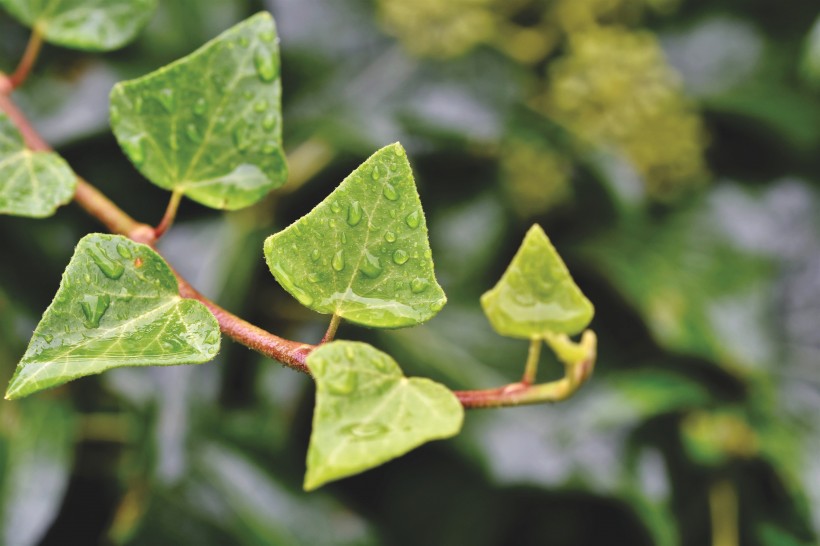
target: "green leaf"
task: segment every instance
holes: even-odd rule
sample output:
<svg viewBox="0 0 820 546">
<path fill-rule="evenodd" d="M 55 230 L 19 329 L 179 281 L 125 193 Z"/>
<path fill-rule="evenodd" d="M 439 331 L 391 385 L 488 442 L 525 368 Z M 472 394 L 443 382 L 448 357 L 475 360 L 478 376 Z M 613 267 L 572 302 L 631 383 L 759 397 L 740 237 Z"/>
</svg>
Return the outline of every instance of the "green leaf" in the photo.
<svg viewBox="0 0 820 546">
<path fill-rule="evenodd" d="M 425 219 L 406 153 L 399 143 L 380 149 L 343 181 L 337 189 L 305 216 L 284 230 L 268 238 L 263 245 L 267 262 L 276 280 L 302 304 L 320 313 L 335 314 L 353 322 L 372 327 L 392 328 L 416 325 L 431 318 L 446 304 L 446 298 L 435 278 Z"/>
<path fill-rule="evenodd" d="M 116 235 L 89 234 L 80 241 L 64 274 L 57 294 L 38 325 L 6 392 L 6 399 L 18 398 L 84 376 L 123 366 L 170 365 L 201 363 L 211 360 L 219 350 L 220 332 L 215 318 L 201 302 L 180 298 L 174 275 L 163 259 L 149 247 Z"/>
<path fill-rule="evenodd" d="M 67 164 L 58 154 L 51 152 L 37 152 L 27 149 L 22 136 L 6 114 L 0 112 L 0 213 L 33 217 L 44 217 L 52 215 L 58 207 L 70 201 L 74 194 L 76 183 L 76 176 Z"/>
<path fill-rule="evenodd" d="M 209 207 L 234 210 L 251 205 L 287 180 L 287 166 L 281 142 L 281 91 L 279 54 L 275 25 L 269 13 L 260 13 L 233 27 L 188 56 L 143 77 L 118 84 L 112 89 L 110 111 L 113 131 L 120 145 L 134 165 L 153 183 L 165 189 L 180 191 L 190 198 Z"/>
<path fill-rule="evenodd" d="M 156 7 L 156 0 L 0 0 L 0 5 L 21 22 L 40 31 L 46 41 L 74 49 L 100 51 L 116 49 L 131 41 L 151 17 Z"/>
<path fill-rule="evenodd" d="M 536 224 L 531 227 L 514 258 L 498 283 L 481 297 L 481 304 L 493 328 L 501 335 L 526 339 L 550 337 L 554 334 L 576 334 L 588 325 L 594 314 L 593 306 L 576 285 L 563 262 L 541 227 Z"/>
<path fill-rule="evenodd" d="M 358 473 L 397 457 L 430 440 L 447 438 L 458 434 L 463 422 L 463 408 L 453 393 L 443 386 L 428 379 L 405 377 L 396 362 L 388 355 L 362 342 L 336 341 L 321 346 L 309 355 L 307 362 L 317 384 L 317 395 L 304 486 L 306 490 L 312 490 L 330 481 Z"/>
</svg>

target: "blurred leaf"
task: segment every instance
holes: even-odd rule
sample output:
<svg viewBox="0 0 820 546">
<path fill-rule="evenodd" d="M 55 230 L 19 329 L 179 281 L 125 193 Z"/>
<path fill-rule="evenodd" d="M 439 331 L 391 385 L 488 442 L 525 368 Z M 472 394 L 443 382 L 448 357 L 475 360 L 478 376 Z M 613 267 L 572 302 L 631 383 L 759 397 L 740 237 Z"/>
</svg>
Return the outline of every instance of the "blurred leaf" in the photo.
<svg viewBox="0 0 820 546">
<path fill-rule="evenodd" d="M 452 392 L 441 385 L 424 378 L 405 378 L 395 361 L 389 356 L 364 343 L 337 341 L 322 346 L 308 356 L 308 365 L 317 384 L 317 397 L 304 486 L 306 490 L 312 490 L 327 482 L 358 473 L 397 457 L 430 440 L 447 438 L 459 433 L 463 419 L 463 408 Z"/>
<path fill-rule="evenodd" d="M 70 48 L 95 51 L 116 49 L 131 41 L 150 18 L 156 7 L 156 0 L 0 0 L 0 4 L 4 7 L 16 18 L 27 25 L 38 29 L 47 41 Z"/>
<path fill-rule="evenodd" d="M 592 305 L 573 281 L 568 270 L 541 227 L 535 223 L 528 231 L 523 242 L 506 271 L 495 287 L 481 296 L 481 304 L 494 329 L 502 335 L 527 339 L 546 338 L 556 334 L 577 334 L 589 324 L 594 312 Z"/>
<path fill-rule="evenodd" d="M 3 410 L 2 440 L 5 445 L 2 469 L 2 520 L 1 524 L 3 544 L 18 546 L 33 546 L 38 544 L 57 515 L 68 484 L 73 456 L 75 423 L 71 410 L 63 404 L 49 400 L 29 400 L 12 405 L 6 404 Z"/>
<path fill-rule="evenodd" d="M 40 322 L 8 388 L 6 398 L 16 398 L 84 376 L 123 366 L 168 365 L 199 363 L 213 359 L 219 349 L 220 333 L 216 319 L 200 302 L 179 297 L 176 279 L 165 261 L 148 246 L 135 243 L 124 236 L 92 234 L 81 239 L 64 274 L 59 290 Z"/>
<path fill-rule="evenodd" d="M 262 12 L 233 27 L 188 56 L 143 77 L 116 85 L 111 94 L 111 117 L 113 129 L 119 143 L 134 165 L 153 183 L 165 189 L 180 191 L 190 198 L 212 208 L 237 209 L 251 205 L 285 182 L 287 169 L 281 143 L 280 66 L 275 25 L 269 14 Z"/>
<path fill-rule="evenodd" d="M 38 152 L 27 149 L 20 133 L 5 113 L 0 112 L 0 213 L 22 216 L 43 217 L 52 215 L 59 206 L 68 203 L 73 197 L 77 177 L 68 165 L 58 154 L 51 152 Z"/>
<path fill-rule="evenodd" d="M 265 240 L 265 254 L 269 268 L 278 282 L 302 304 L 320 313 L 330 313 L 369 327 L 392 328 L 416 325 L 433 317 L 446 304 L 446 298 L 434 275 L 426 222 L 406 153 L 397 142 L 376 152 L 340 184 L 338 188 L 308 214 L 284 230 Z"/>
<path fill-rule="evenodd" d="M 806 39 L 801 65 L 802 74 L 807 81 L 815 87 L 820 88 L 820 17 L 818 17 Z"/>
</svg>

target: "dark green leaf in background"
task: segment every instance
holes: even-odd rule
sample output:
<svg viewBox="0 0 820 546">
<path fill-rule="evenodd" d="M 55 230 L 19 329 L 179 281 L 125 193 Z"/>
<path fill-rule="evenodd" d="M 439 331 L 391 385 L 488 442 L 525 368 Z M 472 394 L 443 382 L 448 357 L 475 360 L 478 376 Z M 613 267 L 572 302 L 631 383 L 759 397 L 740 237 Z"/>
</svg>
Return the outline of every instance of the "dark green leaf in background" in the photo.
<svg viewBox="0 0 820 546">
<path fill-rule="evenodd" d="M 52 215 L 59 206 L 67 203 L 73 198 L 76 182 L 76 176 L 67 164 L 58 154 L 51 152 L 36 152 L 26 148 L 22 136 L 5 113 L 0 112 L 0 214 L 10 214 L 19 216 L 44 217 Z"/>
<path fill-rule="evenodd" d="M 392 328 L 416 325 L 433 317 L 446 304 L 446 298 L 435 277 L 425 218 L 406 153 L 399 143 L 383 148 L 374 154 L 341 183 L 338 188 L 308 214 L 281 232 L 265 240 L 265 254 L 269 268 L 278 282 L 304 305 L 320 313 L 335 314 L 353 322 L 372 327 Z"/>
<path fill-rule="evenodd" d="M 196 201 L 213 208 L 233 210 L 249 206 L 286 181 L 287 169 L 281 141 L 281 98 L 280 65 L 276 29 L 270 14 L 260 13 L 233 27 L 188 56 L 143 77 L 115 85 L 111 95 L 111 124 L 118 142 L 134 165 L 153 183 L 165 189 L 177 191 Z"/>
<path fill-rule="evenodd" d="M 208 362 L 218 353 L 220 342 L 219 327 L 213 315 L 200 302 L 179 297 L 176 279 L 165 261 L 149 247 L 116 235 L 91 234 L 81 240 L 64 274 L 59 290 L 37 327 L 27 350 L 19 364 L 6 392 L 6 398 L 13 399 L 84 376 L 123 366 L 170 365 Z"/>
<path fill-rule="evenodd" d="M 131 41 L 151 17 L 156 7 L 156 0 L 0 0 L 0 5 L 21 22 L 31 27 L 36 27 L 48 42 L 71 48 L 96 51 L 116 49 Z"/>
</svg>

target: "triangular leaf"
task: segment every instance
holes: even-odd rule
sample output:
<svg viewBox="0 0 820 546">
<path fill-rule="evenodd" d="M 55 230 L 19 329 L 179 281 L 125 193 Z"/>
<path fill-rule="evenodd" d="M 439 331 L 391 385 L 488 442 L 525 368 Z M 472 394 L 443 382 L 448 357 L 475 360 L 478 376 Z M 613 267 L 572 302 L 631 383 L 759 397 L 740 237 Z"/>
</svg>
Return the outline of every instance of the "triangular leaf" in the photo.
<svg viewBox="0 0 820 546">
<path fill-rule="evenodd" d="M 97 51 L 116 49 L 131 41 L 150 18 L 156 7 L 156 0 L 0 0 L 0 4 L 19 21 L 40 31 L 46 41 L 70 48 Z"/>
<path fill-rule="evenodd" d="M 481 297 L 481 304 L 493 328 L 502 335 L 527 339 L 548 337 L 552 334 L 576 334 L 588 325 L 594 314 L 593 306 L 576 285 L 563 262 L 541 227 L 536 224 L 531 227 L 509 266 L 498 283 Z"/>
<path fill-rule="evenodd" d="M 447 301 L 435 278 L 425 219 L 406 153 L 398 142 L 376 152 L 340 184 L 338 188 L 308 214 L 284 230 L 268 238 L 264 246 L 267 263 L 276 280 L 304 305 L 320 313 L 332 313 L 351 321 L 371 327 L 392 328 L 416 325 L 434 316 Z"/>
<path fill-rule="evenodd" d="M 84 376 L 123 366 L 169 365 L 201 363 L 211 360 L 219 351 L 220 335 L 217 320 L 204 305 L 194 300 L 180 298 L 175 277 L 163 259 L 149 247 L 117 235 L 90 234 L 80 241 L 64 274 L 57 294 L 40 321 L 9 385 L 5 398 L 13 399 Z"/>
<path fill-rule="evenodd" d="M 111 124 L 118 142 L 133 163 L 151 182 L 165 189 L 181 191 L 188 197 L 210 207 L 233 210 L 251 205 L 287 180 L 287 166 L 281 143 L 281 92 L 279 51 L 274 22 L 268 13 L 260 13 L 233 27 L 188 56 L 143 77 L 117 84 L 111 92 Z"/>
<path fill-rule="evenodd" d="M 37 152 L 27 149 L 22 136 L 6 114 L 0 112 L 0 213 L 33 217 L 44 217 L 52 215 L 58 207 L 70 201 L 74 194 L 76 183 L 76 176 L 67 164 L 58 154 L 51 152 Z"/>
<path fill-rule="evenodd" d="M 430 440 L 446 438 L 456 435 L 462 427 L 463 407 L 453 393 L 443 386 L 425 378 L 406 378 L 397 364 L 390 356 L 362 342 L 336 341 L 319 347 L 308 356 L 307 363 L 318 386 L 304 487 L 311 491 L 327 482 L 358 473 L 397 457 Z"/>
</svg>

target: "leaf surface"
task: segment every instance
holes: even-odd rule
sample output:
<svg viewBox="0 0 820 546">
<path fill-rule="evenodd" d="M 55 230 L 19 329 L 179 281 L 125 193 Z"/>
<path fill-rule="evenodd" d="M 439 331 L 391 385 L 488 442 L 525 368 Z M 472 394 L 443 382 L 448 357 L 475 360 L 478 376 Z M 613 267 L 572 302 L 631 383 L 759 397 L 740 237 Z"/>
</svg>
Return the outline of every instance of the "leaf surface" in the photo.
<svg viewBox="0 0 820 546">
<path fill-rule="evenodd" d="M 201 363 L 211 360 L 219 351 L 220 333 L 216 319 L 201 302 L 181 298 L 174 275 L 163 259 L 149 247 L 117 235 L 90 234 L 80 241 L 64 274 L 57 294 L 38 325 L 6 392 L 6 399 L 18 398 L 84 376 L 123 366 L 172 365 Z"/>
<path fill-rule="evenodd" d="M 536 224 L 531 227 L 508 268 L 495 286 L 481 297 L 481 304 L 493 328 L 502 335 L 527 339 L 548 337 L 553 334 L 577 334 L 591 322 L 594 311 L 593 306 L 576 285 L 563 262 L 541 227 Z"/>
<path fill-rule="evenodd" d="M 83 50 L 100 51 L 116 49 L 131 41 L 152 16 L 157 4 L 156 0 L 0 0 L 0 4 L 12 15 L 21 22 L 40 31 L 46 41 L 66 47 Z"/>
<path fill-rule="evenodd" d="M 0 112 L 0 213 L 20 216 L 37 217 L 44 217 L 52 215 L 58 207 L 70 201 L 74 194 L 76 183 L 76 176 L 64 160 L 55 152 L 36 152 L 26 148 L 23 137 L 5 113 Z"/>
<path fill-rule="evenodd" d="M 276 280 L 302 304 L 320 313 L 336 314 L 348 320 L 370 327 L 393 328 L 415 325 L 430 319 L 445 305 L 446 298 L 435 277 L 425 219 L 406 153 L 399 143 L 378 150 L 350 175 L 323 201 L 305 216 L 284 230 L 268 238 L 264 246 L 267 263 Z"/>
<path fill-rule="evenodd" d="M 405 377 L 396 362 L 388 355 L 362 342 L 336 341 L 321 346 L 309 355 L 307 362 L 316 382 L 317 394 L 304 486 L 306 490 L 312 490 L 327 482 L 358 473 L 397 457 L 430 440 L 447 438 L 459 433 L 463 420 L 463 408 L 453 393 L 443 386 L 428 379 Z"/>
<path fill-rule="evenodd" d="M 260 13 L 233 27 L 188 56 L 143 77 L 117 84 L 112 91 L 110 109 L 112 127 L 119 144 L 133 163 L 151 182 L 164 189 L 181 191 L 186 196 L 209 207 L 234 210 L 251 205 L 287 180 L 287 166 L 281 142 L 281 91 L 279 55 L 275 25 L 269 13 Z"/>
</svg>

